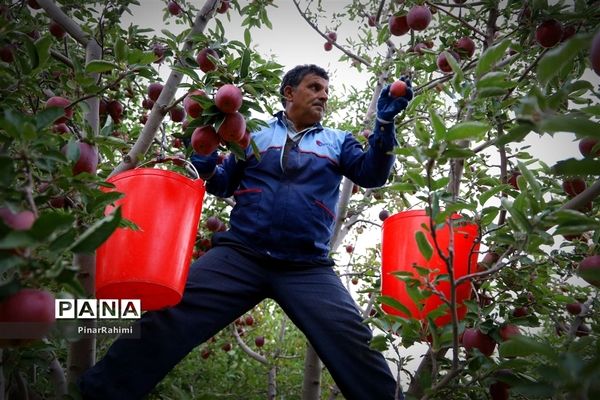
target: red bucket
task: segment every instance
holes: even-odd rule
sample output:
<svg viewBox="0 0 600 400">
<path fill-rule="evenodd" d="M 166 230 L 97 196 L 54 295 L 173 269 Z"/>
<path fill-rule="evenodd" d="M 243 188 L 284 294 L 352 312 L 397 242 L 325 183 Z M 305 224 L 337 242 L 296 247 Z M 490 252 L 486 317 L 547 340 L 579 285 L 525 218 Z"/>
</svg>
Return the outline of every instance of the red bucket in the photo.
<svg viewBox="0 0 600 400">
<path fill-rule="evenodd" d="M 96 270 L 96 297 L 100 299 L 140 299 L 142 310 L 153 310 L 175 305 L 181 300 L 188 272 L 200 218 L 203 198 L 205 193 L 204 182 L 200 179 L 193 180 L 171 171 L 151 168 L 138 168 L 115 175 L 107 180 L 116 186 L 116 191 L 124 193 L 124 197 L 115 202 L 115 206 L 121 206 L 123 217 L 132 221 L 138 226 L 139 230 L 119 228 L 97 249 Z M 114 205 L 106 208 L 107 214 L 113 211 Z"/>
<path fill-rule="evenodd" d="M 382 259 L 382 278 L 381 291 L 382 295 L 391 297 L 403 304 L 410 312 L 412 317 L 423 321 L 429 313 L 444 304 L 438 295 L 433 294 L 424 300 L 421 310 L 408 294 L 405 282 L 391 273 L 398 272 L 407 272 L 412 274 L 415 279 L 425 279 L 416 272 L 415 265 L 437 271 L 429 275 L 433 278 L 438 275 L 447 273 L 446 263 L 437 253 L 431 234 L 423 226 L 429 227 L 429 217 L 424 210 L 412 210 L 399 213 L 389 217 L 383 222 Z M 476 224 L 470 223 L 459 224 L 455 223 L 453 228 L 454 232 L 454 277 L 458 278 L 476 271 L 477 255 L 480 242 L 476 243 L 478 228 Z M 459 319 L 464 318 L 467 310 L 464 301 L 470 298 L 471 291 L 470 282 L 464 282 L 457 287 L 456 292 Z M 433 248 L 433 256 L 428 260 L 421 254 L 414 235 L 421 230 Z M 450 233 L 448 223 L 436 231 L 436 237 L 440 248 L 446 256 L 448 252 Z M 450 299 L 450 282 L 446 280 L 436 284 L 436 289 Z M 439 317 L 434 321 L 438 327 L 448 324 L 451 320 L 451 315 L 449 309 L 444 316 Z M 385 304 L 381 307 L 386 313 L 405 317 L 410 317 L 401 311 Z"/>
</svg>

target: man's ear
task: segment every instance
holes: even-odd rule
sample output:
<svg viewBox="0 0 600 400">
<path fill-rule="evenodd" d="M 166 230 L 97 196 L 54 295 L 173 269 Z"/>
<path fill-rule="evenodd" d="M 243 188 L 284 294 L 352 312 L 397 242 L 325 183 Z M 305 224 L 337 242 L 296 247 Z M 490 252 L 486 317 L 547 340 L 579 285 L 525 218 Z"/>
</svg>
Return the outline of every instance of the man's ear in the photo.
<svg viewBox="0 0 600 400">
<path fill-rule="evenodd" d="M 283 94 L 287 102 L 291 102 L 292 101 L 293 93 L 294 89 L 290 86 L 288 84 L 283 90 Z"/>
</svg>

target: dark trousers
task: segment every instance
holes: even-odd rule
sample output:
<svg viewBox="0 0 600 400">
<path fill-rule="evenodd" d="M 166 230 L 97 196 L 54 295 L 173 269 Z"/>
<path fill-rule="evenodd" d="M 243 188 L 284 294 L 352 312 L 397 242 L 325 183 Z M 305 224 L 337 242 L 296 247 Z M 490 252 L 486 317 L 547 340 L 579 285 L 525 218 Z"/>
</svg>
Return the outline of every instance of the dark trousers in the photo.
<svg viewBox="0 0 600 400">
<path fill-rule="evenodd" d="M 132 400 L 144 397 L 185 356 L 195 347 L 209 339 L 233 321 L 267 297 L 274 299 L 312 344 L 346 399 L 369 400 L 394 399 L 396 383 L 382 354 L 369 348 L 369 342 L 372 336 L 369 328 L 364 324 L 352 298 L 331 267 L 297 267 L 290 268 L 247 256 L 230 247 L 215 247 L 192 264 L 182 301 L 176 307 L 145 313 L 139 321 L 141 332 L 141 339 L 119 339 L 114 342 L 103 359 L 85 373 L 79 382 L 84 399 Z"/>
</svg>

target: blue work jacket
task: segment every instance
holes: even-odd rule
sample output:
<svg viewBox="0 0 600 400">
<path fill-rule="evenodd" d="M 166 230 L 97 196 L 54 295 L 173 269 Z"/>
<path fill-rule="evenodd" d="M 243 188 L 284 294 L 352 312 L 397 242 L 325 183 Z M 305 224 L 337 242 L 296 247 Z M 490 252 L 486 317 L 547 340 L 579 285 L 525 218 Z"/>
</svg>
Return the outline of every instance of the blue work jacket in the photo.
<svg viewBox="0 0 600 400">
<path fill-rule="evenodd" d="M 246 160 L 239 160 L 232 154 L 218 167 L 206 186 L 208 193 L 224 198 L 234 196 L 235 204 L 230 216 L 230 230 L 221 234 L 232 238 L 261 255 L 292 262 L 330 262 L 330 242 L 336 218 L 341 179 L 344 175 L 361 187 L 377 187 L 385 184 L 394 161 L 393 148 L 396 142 L 392 124 L 376 130 L 369 138 L 369 148 L 365 152 L 361 145 L 350 133 L 324 127 L 318 124 L 306 131 L 298 143 L 291 146 L 284 166 L 282 157 L 287 137 L 287 130 L 280 112 L 261 129 L 251 134 L 260 152 L 260 159 L 254 156 L 251 145 L 246 151 Z"/>
</svg>

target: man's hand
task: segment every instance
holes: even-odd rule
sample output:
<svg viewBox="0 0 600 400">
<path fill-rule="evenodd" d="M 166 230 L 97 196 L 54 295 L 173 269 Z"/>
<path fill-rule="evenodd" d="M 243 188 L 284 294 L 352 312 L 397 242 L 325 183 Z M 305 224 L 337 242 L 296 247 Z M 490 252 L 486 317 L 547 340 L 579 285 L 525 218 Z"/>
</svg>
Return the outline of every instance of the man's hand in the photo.
<svg viewBox="0 0 600 400">
<path fill-rule="evenodd" d="M 207 156 L 202 156 L 196 153 L 192 153 L 190 160 L 198 172 L 201 178 L 206 180 L 210 178 L 214 173 L 217 163 L 218 153 L 219 152 L 215 151 Z"/>
<path fill-rule="evenodd" d="M 400 97 L 394 97 L 390 95 L 390 85 L 386 86 L 382 91 L 377 102 L 377 119 L 380 123 L 385 124 L 392 123 L 396 115 L 407 107 L 410 100 L 412 101 L 413 95 L 410 78 L 402 77 L 399 79 L 406 83 L 406 93 Z"/>
</svg>

